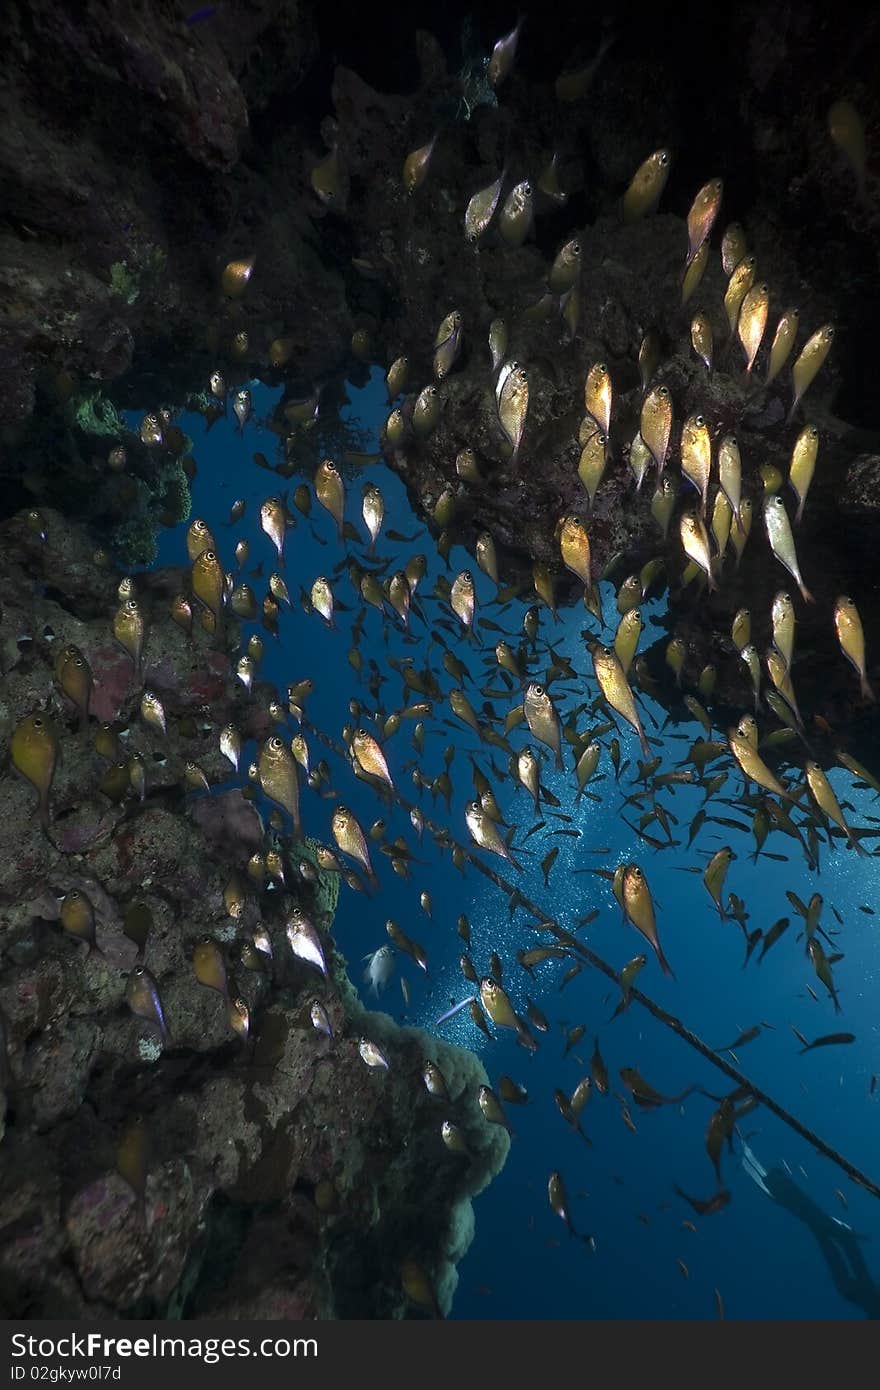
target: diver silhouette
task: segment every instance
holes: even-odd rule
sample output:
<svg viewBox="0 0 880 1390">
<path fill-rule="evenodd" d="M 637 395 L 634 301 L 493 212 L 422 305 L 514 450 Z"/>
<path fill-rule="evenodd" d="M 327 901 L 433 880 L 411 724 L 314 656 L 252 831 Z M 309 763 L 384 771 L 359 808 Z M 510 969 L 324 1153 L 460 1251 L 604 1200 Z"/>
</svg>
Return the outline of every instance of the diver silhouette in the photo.
<svg viewBox="0 0 880 1390">
<path fill-rule="evenodd" d="M 872 1279 L 860 1247 L 860 1242 L 868 1238 L 858 1234 L 845 1222 L 824 1212 L 798 1185 L 783 1168 L 765 1169 L 740 1135 L 742 1147 L 742 1167 L 759 1188 L 807 1226 L 817 1241 L 835 1287 L 843 1299 L 861 1309 L 869 1320 L 880 1320 L 880 1288 Z"/>
</svg>

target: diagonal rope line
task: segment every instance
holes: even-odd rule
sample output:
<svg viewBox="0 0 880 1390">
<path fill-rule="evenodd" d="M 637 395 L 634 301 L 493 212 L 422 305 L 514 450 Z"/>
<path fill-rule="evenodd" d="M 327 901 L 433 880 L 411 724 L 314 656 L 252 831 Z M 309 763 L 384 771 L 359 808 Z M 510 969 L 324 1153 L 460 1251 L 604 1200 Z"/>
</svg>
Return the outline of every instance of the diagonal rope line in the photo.
<svg viewBox="0 0 880 1390">
<path fill-rule="evenodd" d="M 855 1183 L 880 1199 L 880 1186 L 843 1155 L 806 1126 L 743 1073 L 711 1048 L 690 1028 L 637 988 L 630 987 L 629 996 L 644 1007 L 655 1019 L 756 1099 L 792 1130 L 843 1171 Z M 545 913 L 515 885 L 506 880 L 499 872 L 484 863 L 452 836 L 448 828 L 435 822 L 393 787 L 388 793 L 408 813 L 415 811 L 422 817 L 425 827 L 451 848 L 457 848 L 480 873 L 533 914 L 541 922 L 556 921 Z M 586 961 L 622 989 L 620 974 L 589 946 L 572 937 L 573 946 Z M 346 747 L 304 718 L 303 723 L 321 742 L 345 761 L 351 760 Z"/>
</svg>

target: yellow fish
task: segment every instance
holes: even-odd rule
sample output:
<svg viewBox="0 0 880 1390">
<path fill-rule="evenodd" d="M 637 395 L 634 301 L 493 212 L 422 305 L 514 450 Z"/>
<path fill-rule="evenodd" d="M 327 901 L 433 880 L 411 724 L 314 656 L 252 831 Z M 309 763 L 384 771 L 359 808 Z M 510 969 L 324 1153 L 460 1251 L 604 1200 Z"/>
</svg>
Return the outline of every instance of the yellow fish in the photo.
<svg viewBox="0 0 880 1390">
<path fill-rule="evenodd" d="M 44 830 L 48 830 L 49 818 L 49 795 L 59 756 L 59 741 L 54 723 L 47 714 L 35 713 L 21 720 L 14 731 L 10 743 L 10 753 L 14 767 L 38 791 L 38 807 L 40 822 Z"/>
<path fill-rule="evenodd" d="M 618 657 L 614 651 L 595 642 L 590 648 L 595 673 L 601 692 L 607 703 L 628 722 L 637 734 L 643 754 L 647 758 L 651 757 L 650 750 L 638 712 L 633 694 Z"/>
<path fill-rule="evenodd" d="M 849 596 L 840 596 L 835 603 L 834 620 L 839 643 L 842 651 L 859 676 L 862 698 L 874 702 L 875 696 L 866 674 L 865 641 L 861 619 L 854 601 Z"/>
<path fill-rule="evenodd" d="M 622 206 L 624 222 L 631 223 L 654 211 L 665 187 L 671 168 L 672 160 L 671 151 L 666 148 L 660 148 L 649 156 L 637 169 L 623 197 Z"/>
<path fill-rule="evenodd" d="M 827 358 L 835 335 L 834 325 L 826 324 L 817 330 L 809 339 L 795 361 L 792 371 L 793 387 L 794 395 L 786 422 L 790 422 L 803 396 Z"/>
<path fill-rule="evenodd" d="M 719 212 L 723 190 L 723 181 L 719 178 L 714 178 L 704 185 L 697 194 L 687 216 L 688 245 L 687 266 L 691 265 L 710 233 Z"/>
<path fill-rule="evenodd" d="M 769 305 L 769 286 L 764 282 L 752 286 L 744 296 L 737 321 L 737 333 L 746 358 L 746 373 L 750 375 L 766 329 Z"/>
</svg>

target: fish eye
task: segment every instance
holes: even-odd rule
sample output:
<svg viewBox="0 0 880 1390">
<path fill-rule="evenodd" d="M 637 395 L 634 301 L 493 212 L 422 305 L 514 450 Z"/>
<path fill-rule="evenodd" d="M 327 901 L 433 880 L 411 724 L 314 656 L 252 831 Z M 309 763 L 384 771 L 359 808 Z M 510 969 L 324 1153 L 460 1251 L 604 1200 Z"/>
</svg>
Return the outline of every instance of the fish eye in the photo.
<svg viewBox="0 0 880 1390">
<path fill-rule="evenodd" d="M 662 167 L 668 164 L 670 160 L 670 154 L 668 150 L 661 150 L 659 157 L 659 162 Z"/>
<path fill-rule="evenodd" d="M 603 373 L 603 374 L 607 372 L 607 365 L 603 362 L 601 362 L 596 365 L 596 369 L 599 373 Z"/>
<path fill-rule="evenodd" d="M 207 562 L 212 563 L 217 559 L 216 553 L 212 550 L 208 550 L 204 552 L 204 558 Z"/>
<path fill-rule="evenodd" d="M 33 720 L 33 727 L 36 729 L 43 727 L 43 720 L 39 717 L 35 717 Z"/>
<path fill-rule="evenodd" d="M 668 398 L 669 394 L 669 389 L 665 386 L 660 386 L 657 393 L 660 397 L 664 399 Z"/>
<path fill-rule="evenodd" d="M 274 751 L 279 751 L 282 747 L 282 741 L 278 736 L 273 736 L 269 741 L 270 748 Z"/>
<path fill-rule="evenodd" d="M 833 338 L 835 333 L 835 329 L 833 325 L 829 325 L 825 330 L 825 334 L 826 340 Z"/>
</svg>

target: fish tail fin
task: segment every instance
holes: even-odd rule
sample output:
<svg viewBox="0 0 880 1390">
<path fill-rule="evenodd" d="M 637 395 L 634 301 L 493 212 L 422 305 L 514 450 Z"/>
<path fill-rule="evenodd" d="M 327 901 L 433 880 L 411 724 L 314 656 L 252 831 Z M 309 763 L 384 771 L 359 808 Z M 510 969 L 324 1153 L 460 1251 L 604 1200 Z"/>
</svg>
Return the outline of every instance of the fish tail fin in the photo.
<svg viewBox="0 0 880 1390">
<path fill-rule="evenodd" d="M 643 729 L 640 725 L 638 732 L 640 747 L 643 754 L 646 759 L 650 759 L 651 755 L 650 747 L 646 736 Z"/>
<path fill-rule="evenodd" d="M 657 953 L 660 966 L 664 973 L 674 980 L 676 979 L 673 971 L 661 948 L 658 945 Z"/>
<path fill-rule="evenodd" d="M 791 423 L 799 403 L 799 397 L 795 395 L 790 408 L 786 416 L 785 423 L 787 425 Z"/>
<path fill-rule="evenodd" d="M 860 678 L 861 694 L 863 699 L 872 703 L 876 701 L 876 696 L 865 674 L 860 673 Z"/>
<path fill-rule="evenodd" d="M 815 598 L 805 585 L 802 580 L 799 585 L 801 594 L 805 602 L 811 603 L 815 603 Z"/>
<path fill-rule="evenodd" d="M 806 498 L 800 496 L 794 520 L 796 525 L 800 524 L 802 519 Z"/>
</svg>

